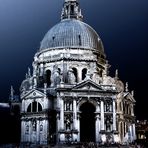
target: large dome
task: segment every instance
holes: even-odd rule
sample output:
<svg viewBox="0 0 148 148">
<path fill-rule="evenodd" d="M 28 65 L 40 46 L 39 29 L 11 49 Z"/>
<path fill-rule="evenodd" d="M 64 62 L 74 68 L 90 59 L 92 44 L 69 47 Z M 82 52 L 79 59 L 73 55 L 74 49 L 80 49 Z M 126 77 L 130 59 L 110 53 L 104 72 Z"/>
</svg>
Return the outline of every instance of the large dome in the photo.
<svg viewBox="0 0 148 148">
<path fill-rule="evenodd" d="M 85 23 L 79 20 L 73 19 L 65 19 L 50 29 L 45 36 L 42 41 L 40 47 L 40 51 L 45 49 L 54 48 L 80 48 L 93 49 L 98 51 L 96 52 L 104 53 L 104 49 L 103 48 L 102 43 L 98 35 L 94 29 Z"/>
</svg>

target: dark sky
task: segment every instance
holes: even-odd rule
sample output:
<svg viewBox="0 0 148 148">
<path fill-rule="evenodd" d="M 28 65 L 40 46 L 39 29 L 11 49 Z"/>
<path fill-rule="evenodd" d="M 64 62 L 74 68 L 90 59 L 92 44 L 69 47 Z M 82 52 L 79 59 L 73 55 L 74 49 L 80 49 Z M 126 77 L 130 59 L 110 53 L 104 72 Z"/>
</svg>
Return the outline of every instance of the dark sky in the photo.
<svg viewBox="0 0 148 148">
<path fill-rule="evenodd" d="M 97 31 L 103 42 L 108 61 L 112 66 L 110 69 L 110 73 L 113 77 L 115 69 L 119 69 L 119 75 L 121 80 L 129 82 L 129 90 L 135 90 L 136 108 L 135 108 L 137 119 L 148 119 L 148 111 L 147 107 L 148 101 L 147 93 L 148 75 L 148 60 L 147 56 L 148 52 L 148 0 L 80 0 L 80 3 L 84 17 L 84 21 L 93 27 Z M 10 85 L 13 85 L 17 94 L 22 80 L 24 79 L 28 66 L 31 66 L 34 55 L 40 46 L 40 42 L 44 36 L 45 33 L 54 25 L 60 21 L 60 16 L 63 3 L 63 0 L 0 0 L 0 100 L 8 99 L 10 87 Z"/>
</svg>

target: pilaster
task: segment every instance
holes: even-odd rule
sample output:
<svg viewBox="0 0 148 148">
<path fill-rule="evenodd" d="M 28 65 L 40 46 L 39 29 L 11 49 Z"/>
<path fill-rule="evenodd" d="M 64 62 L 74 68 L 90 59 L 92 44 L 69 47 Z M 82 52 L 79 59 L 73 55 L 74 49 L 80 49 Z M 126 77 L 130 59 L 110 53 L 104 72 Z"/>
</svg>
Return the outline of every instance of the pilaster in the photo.
<svg viewBox="0 0 148 148">
<path fill-rule="evenodd" d="M 116 110 L 115 99 L 113 99 L 113 131 L 116 131 Z"/>
<path fill-rule="evenodd" d="M 96 138 L 96 142 L 99 142 L 100 140 L 100 119 L 98 113 L 96 116 L 95 129 Z"/>
<path fill-rule="evenodd" d="M 76 126 L 77 122 L 77 114 L 76 105 L 76 101 L 77 100 L 73 99 L 73 129 L 76 130 L 77 128 L 77 124 Z"/>
<path fill-rule="evenodd" d="M 37 126 L 36 124 L 37 128 L 37 134 L 36 132 L 37 139 L 38 144 L 40 140 L 40 124 L 38 119 L 37 121 Z"/>
<path fill-rule="evenodd" d="M 101 100 L 101 130 L 104 130 L 104 102 L 105 101 Z"/>
<path fill-rule="evenodd" d="M 38 75 L 43 76 L 44 70 L 44 66 L 42 62 L 40 65 L 40 74 Z"/>
<path fill-rule="evenodd" d="M 64 130 L 64 102 L 63 98 L 61 98 L 60 103 L 60 130 Z"/>
<path fill-rule="evenodd" d="M 133 140 L 136 140 L 136 136 L 135 127 L 135 122 L 132 126 L 133 132 Z"/>
<path fill-rule="evenodd" d="M 78 114 L 77 117 L 77 123 L 78 135 L 78 142 L 80 142 L 80 114 Z"/>
</svg>

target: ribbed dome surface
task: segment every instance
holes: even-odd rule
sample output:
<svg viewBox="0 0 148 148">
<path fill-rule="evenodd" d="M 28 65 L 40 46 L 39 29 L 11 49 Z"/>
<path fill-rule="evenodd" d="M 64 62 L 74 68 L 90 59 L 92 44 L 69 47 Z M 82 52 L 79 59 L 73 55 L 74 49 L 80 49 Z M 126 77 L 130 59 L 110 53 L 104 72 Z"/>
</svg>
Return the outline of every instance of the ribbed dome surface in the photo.
<svg viewBox="0 0 148 148">
<path fill-rule="evenodd" d="M 59 23 L 49 30 L 41 42 L 40 51 L 45 49 L 52 48 L 66 48 L 64 47 L 81 48 L 94 49 L 99 50 L 99 52 L 104 53 L 104 51 L 101 40 L 100 39 L 96 32 L 95 32 L 93 28 L 81 21 L 74 19 L 66 19 L 64 20 L 63 20 Z"/>
</svg>

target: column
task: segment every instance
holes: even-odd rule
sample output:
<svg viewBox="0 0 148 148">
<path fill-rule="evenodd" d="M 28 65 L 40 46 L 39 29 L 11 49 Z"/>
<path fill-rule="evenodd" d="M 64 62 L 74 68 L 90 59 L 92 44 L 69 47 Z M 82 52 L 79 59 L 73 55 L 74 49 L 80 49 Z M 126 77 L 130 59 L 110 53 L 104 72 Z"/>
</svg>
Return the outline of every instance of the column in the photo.
<svg viewBox="0 0 148 148">
<path fill-rule="evenodd" d="M 80 114 L 78 114 L 77 119 L 77 123 L 78 135 L 78 142 L 80 142 Z"/>
<path fill-rule="evenodd" d="M 58 106 L 56 106 L 59 112 L 60 108 L 60 96 L 58 92 L 57 97 L 57 104 L 56 105 Z"/>
<path fill-rule="evenodd" d="M 36 124 L 37 128 L 37 134 L 36 132 L 37 139 L 37 143 L 40 142 L 40 124 L 38 119 L 37 122 L 37 126 Z"/>
<path fill-rule="evenodd" d="M 123 144 L 124 136 L 124 124 L 125 123 L 121 122 L 121 141 Z"/>
<path fill-rule="evenodd" d="M 100 136 L 101 125 L 100 116 L 99 118 L 98 124 L 99 126 L 99 131 L 98 129 L 99 133 L 99 143 L 101 140 L 101 134 Z"/>
<path fill-rule="evenodd" d="M 60 134 L 60 130 L 64 129 L 63 128 L 63 125 L 61 124 L 61 120 L 63 120 L 64 112 L 64 106 L 63 108 L 64 104 L 63 101 L 59 93 L 57 95 L 57 105 L 56 103 L 57 106 L 56 107 L 58 112 L 57 115 L 56 119 L 57 121 L 57 140 L 56 138 L 57 142 L 58 143 L 59 143 L 61 139 Z"/>
<path fill-rule="evenodd" d="M 37 65 L 35 63 L 34 61 L 32 67 L 33 65 L 33 80 L 34 86 L 32 87 L 36 88 L 37 84 L 37 80 L 36 76 L 37 70 Z"/>
<path fill-rule="evenodd" d="M 73 103 L 73 129 L 76 130 L 77 128 L 76 123 L 77 125 L 77 115 L 76 104 L 76 100 L 74 98 Z"/>
<path fill-rule="evenodd" d="M 116 110 L 115 99 L 113 99 L 113 131 L 116 131 Z"/>
<path fill-rule="evenodd" d="M 136 136 L 135 127 L 135 122 L 132 126 L 133 130 L 133 140 L 136 140 Z"/>
<path fill-rule="evenodd" d="M 118 123 L 118 130 L 119 134 L 120 142 L 122 141 L 122 130 L 121 129 L 122 125 L 121 124 L 123 123 L 119 122 Z"/>
<path fill-rule="evenodd" d="M 60 96 L 58 92 L 57 97 L 57 105 L 56 103 L 57 106 L 56 107 L 58 112 L 57 115 L 56 119 L 57 121 L 57 132 L 60 132 L 59 131 L 60 129 L 60 110 L 61 112 L 60 105 Z M 58 134 L 57 137 L 57 143 L 59 140 L 59 133 Z"/>
<path fill-rule="evenodd" d="M 60 129 L 63 130 L 64 128 L 64 102 L 62 98 L 60 102 L 61 102 L 60 105 L 61 103 L 60 114 Z"/>
<path fill-rule="evenodd" d="M 31 126 L 31 121 L 29 119 L 29 142 L 31 142 L 32 129 L 31 128 L 32 124 Z"/>
<path fill-rule="evenodd" d="M 50 135 L 48 127 L 49 127 L 49 123 L 46 117 L 43 121 L 43 126 L 44 124 L 43 131 L 43 143 L 46 144 L 48 143 L 49 139 L 49 135 Z"/>
<path fill-rule="evenodd" d="M 37 113 L 38 111 L 38 105 L 39 103 L 37 101 Z"/>
<path fill-rule="evenodd" d="M 21 142 L 24 142 L 24 132 L 25 128 L 24 127 L 24 121 L 22 119 L 21 124 Z"/>
<path fill-rule="evenodd" d="M 79 69 L 78 72 L 78 82 L 81 82 L 82 80 L 82 69 Z"/>
<path fill-rule="evenodd" d="M 102 99 L 101 102 L 101 130 L 104 130 L 104 103 Z"/>
<path fill-rule="evenodd" d="M 59 135 L 60 125 L 60 116 L 59 118 L 60 114 L 58 113 L 56 117 L 56 121 L 57 127 L 56 126 L 57 131 L 57 135 L 56 137 L 57 145 L 59 143 L 60 133 Z"/>
<path fill-rule="evenodd" d="M 132 125 L 129 126 L 130 134 L 130 142 L 134 141 L 133 140 L 132 127 Z"/>
<path fill-rule="evenodd" d="M 133 104 L 131 108 L 132 116 L 134 116 L 134 108 Z"/>
<path fill-rule="evenodd" d="M 24 98 L 22 101 L 21 111 L 24 112 L 25 112 L 25 107 Z"/>
<path fill-rule="evenodd" d="M 31 113 L 33 110 L 33 103 L 31 103 Z"/>
<path fill-rule="evenodd" d="M 46 141 L 47 145 L 49 142 L 49 124 L 50 124 L 48 120 L 48 118 L 46 118 L 47 126 L 47 132 Z"/>
<path fill-rule="evenodd" d="M 42 76 L 43 76 L 44 71 L 44 67 L 42 62 L 40 65 L 40 71 L 39 75 Z"/>
<path fill-rule="evenodd" d="M 61 107 L 60 105 L 60 124 L 59 122 L 60 126 L 60 130 L 64 130 L 64 102 L 63 98 L 61 98 L 60 103 Z M 62 132 L 60 135 L 60 142 L 64 142 L 65 140 L 65 136 Z"/>
<path fill-rule="evenodd" d="M 96 124 L 95 122 L 96 126 L 95 124 L 96 128 L 96 142 L 99 142 L 100 140 L 100 106 L 98 104 L 96 107 Z"/>
<path fill-rule="evenodd" d="M 95 129 L 96 133 L 96 142 L 99 142 L 99 131 L 100 133 L 99 124 L 100 121 L 99 120 L 99 115 L 96 115 L 96 120 L 95 125 L 96 131 Z"/>
<path fill-rule="evenodd" d="M 49 107 L 49 101 L 45 95 L 44 97 L 44 110 L 47 110 Z"/>
</svg>

